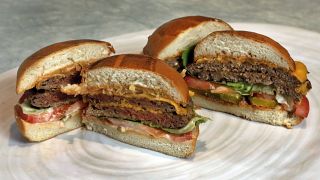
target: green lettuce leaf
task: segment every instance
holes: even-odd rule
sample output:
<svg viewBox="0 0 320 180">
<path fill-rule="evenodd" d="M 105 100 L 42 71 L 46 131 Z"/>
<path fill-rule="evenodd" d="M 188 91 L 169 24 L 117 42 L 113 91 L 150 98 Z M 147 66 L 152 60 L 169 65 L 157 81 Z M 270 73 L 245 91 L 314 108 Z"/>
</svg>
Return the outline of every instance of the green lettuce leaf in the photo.
<svg viewBox="0 0 320 180">
<path fill-rule="evenodd" d="M 32 107 L 29 101 L 26 101 L 21 104 L 20 105 L 24 114 L 38 114 L 51 111 L 54 109 L 51 107 L 47 108 L 43 108 L 39 109 Z"/>
<path fill-rule="evenodd" d="M 235 90 L 242 95 L 250 95 L 251 93 L 251 91 L 253 87 L 254 86 L 246 83 L 240 82 L 228 82 L 225 84 Z"/>
<path fill-rule="evenodd" d="M 258 84 L 254 84 L 254 85 L 242 82 L 228 82 L 225 84 L 229 87 L 230 87 L 236 91 L 240 94 L 244 96 L 250 95 L 255 92 L 260 93 L 264 93 L 272 95 L 274 95 L 274 93 L 275 89 L 271 86 L 269 86 Z"/>
<path fill-rule="evenodd" d="M 162 128 L 164 131 L 174 134 L 183 134 L 191 131 L 197 126 L 202 123 L 205 123 L 208 119 L 209 121 L 209 118 L 198 115 L 195 116 L 195 117 L 191 119 L 191 120 L 185 127 L 178 129 Z"/>
<path fill-rule="evenodd" d="M 185 67 L 190 63 L 193 61 L 193 57 L 194 51 L 195 46 L 191 46 L 187 48 L 183 51 L 181 56 L 182 62 L 183 67 Z"/>
</svg>

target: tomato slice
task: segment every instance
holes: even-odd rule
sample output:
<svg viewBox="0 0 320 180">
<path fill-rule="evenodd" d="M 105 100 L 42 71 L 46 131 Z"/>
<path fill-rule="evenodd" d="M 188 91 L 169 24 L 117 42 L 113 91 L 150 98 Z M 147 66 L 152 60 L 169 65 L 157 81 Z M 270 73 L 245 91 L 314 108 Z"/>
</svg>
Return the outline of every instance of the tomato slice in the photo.
<svg viewBox="0 0 320 180">
<path fill-rule="evenodd" d="M 79 102 L 75 102 L 77 103 L 63 105 L 56 107 L 49 111 L 37 114 L 27 114 L 23 113 L 23 111 L 20 105 L 16 105 L 15 108 L 16 116 L 30 123 L 41 123 L 51 121 L 57 121 L 62 119 L 65 115 L 65 114 L 73 112 L 85 106 L 80 100 Z"/>
<path fill-rule="evenodd" d="M 197 79 L 190 76 L 185 76 L 184 78 L 188 86 L 195 89 L 203 90 L 207 90 L 214 89 L 216 88 L 214 84 L 209 82 Z"/>
<path fill-rule="evenodd" d="M 294 113 L 295 115 L 300 117 L 305 118 L 308 116 L 309 112 L 309 102 L 306 96 L 303 96 L 301 100 L 298 104 L 295 105 L 295 111 Z"/>
<path fill-rule="evenodd" d="M 186 82 L 189 87 L 194 89 L 210 91 L 212 93 L 227 94 L 231 94 L 236 92 L 232 89 L 226 86 L 210 82 L 201 80 L 199 79 L 194 78 L 190 76 L 187 76 L 184 78 Z"/>
<path fill-rule="evenodd" d="M 106 119 L 108 120 L 104 120 L 104 123 L 112 125 L 116 127 L 120 127 L 124 129 L 126 131 L 133 131 L 139 133 L 146 134 L 146 133 L 156 138 L 165 138 L 172 141 L 178 142 L 182 142 L 190 140 L 193 138 L 193 131 L 184 134 L 178 135 L 169 133 L 162 130 L 161 129 L 153 128 L 143 124 L 140 124 L 136 123 L 133 125 L 125 120 L 119 120 L 111 118 Z"/>
<path fill-rule="evenodd" d="M 20 106 L 21 105 L 16 105 L 15 107 L 17 115 L 17 116 L 26 121 L 30 123 L 40 123 L 44 122 L 60 120 L 64 115 L 64 114 L 70 105 L 63 105 L 53 109 L 53 110 L 37 114 L 25 114 Z"/>
</svg>

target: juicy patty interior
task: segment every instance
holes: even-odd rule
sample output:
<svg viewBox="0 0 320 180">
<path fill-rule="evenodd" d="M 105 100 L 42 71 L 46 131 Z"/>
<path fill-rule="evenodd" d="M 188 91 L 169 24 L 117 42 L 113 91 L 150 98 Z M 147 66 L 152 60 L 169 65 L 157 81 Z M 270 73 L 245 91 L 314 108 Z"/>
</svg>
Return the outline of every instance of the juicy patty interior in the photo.
<svg viewBox="0 0 320 180">
<path fill-rule="evenodd" d="M 276 89 L 277 93 L 288 96 L 293 97 L 295 101 L 299 100 L 302 95 L 294 90 L 299 87 L 301 83 L 296 77 L 287 72 L 282 68 L 271 68 L 266 65 L 258 64 L 252 64 L 248 62 L 241 63 L 237 64 L 233 62 L 229 61 L 224 62 L 214 61 L 209 62 L 199 63 L 193 63 L 188 66 L 187 69 L 188 74 L 202 80 L 214 82 L 244 82 L 252 84 L 256 84 L 273 85 Z M 312 84 L 308 81 L 307 87 L 310 89 Z"/>
<path fill-rule="evenodd" d="M 71 84 L 80 83 L 81 79 L 79 72 L 75 73 L 74 73 L 64 76 L 56 76 L 48 79 L 40 83 L 37 87 L 32 89 L 25 92 L 24 96 L 25 96 L 27 100 L 29 100 L 31 105 L 38 108 L 45 108 L 58 106 L 64 104 L 68 104 L 73 103 L 81 99 L 81 97 L 79 96 L 67 95 L 61 92 L 59 88 L 63 85 Z"/>
<path fill-rule="evenodd" d="M 192 108 L 192 103 L 188 104 L 186 108 L 188 113 L 185 115 L 180 115 L 176 113 L 174 106 L 168 103 L 159 101 L 152 101 L 148 99 L 144 98 L 128 98 L 119 96 L 97 95 L 95 96 L 88 96 L 89 107 L 86 111 L 86 114 L 104 118 L 110 117 L 114 118 L 125 119 L 129 120 L 140 121 L 146 124 L 151 124 L 159 127 L 166 128 L 180 128 L 185 126 L 194 116 L 194 112 Z M 120 106 L 123 102 L 127 103 L 132 108 Z"/>
</svg>

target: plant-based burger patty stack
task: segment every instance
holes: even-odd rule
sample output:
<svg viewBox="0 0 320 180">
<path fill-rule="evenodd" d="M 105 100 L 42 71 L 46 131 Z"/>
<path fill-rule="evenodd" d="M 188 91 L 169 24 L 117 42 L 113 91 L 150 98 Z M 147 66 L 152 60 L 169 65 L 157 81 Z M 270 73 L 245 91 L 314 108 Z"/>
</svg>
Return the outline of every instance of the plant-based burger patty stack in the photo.
<svg viewBox="0 0 320 180">
<path fill-rule="evenodd" d="M 72 40 L 54 44 L 41 49 L 26 59 L 20 66 L 17 74 L 16 91 L 19 94 L 23 94 L 15 108 L 16 120 L 22 135 L 31 141 L 42 141 L 48 139 L 64 132 L 72 130 L 81 126 L 81 114 L 85 105 L 82 101 L 82 97 L 78 96 L 68 95 L 60 91 L 60 88 L 69 84 L 77 84 L 81 82 L 81 78 L 80 74 L 82 70 L 87 68 L 90 64 L 95 62 L 100 59 L 107 57 L 114 52 L 113 47 L 107 42 L 92 40 Z"/>
<path fill-rule="evenodd" d="M 221 31 L 219 32 L 213 32 L 196 45 L 194 52 L 194 58 L 193 62 L 187 66 L 187 75 L 185 79 L 188 85 L 195 93 L 193 97 L 195 104 L 210 109 L 230 113 L 250 120 L 268 123 L 274 125 L 278 125 L 285 126 L 289 128 L 300 123 L 304 118 L 308 117 L 309 105 L 306 95 L 311 88 L 311 84 L 307 77 L 308 72 L 306 66 L 301 62 L 293 60 L 285 48 L 275 41 L 263 35 L 251 32 L 241 31 Z"/>
<path fill-rule="evenodd" d="M 155 59 L 148 56 L 140 55 L 125 54 L 106 58 L 92 65 L 88 71 L 83 74 L 83 82 L 79 85 L 70 85 L 63 88 L 62 91 L 71 95 L 82 94 L 89 104 L 84 113 L 83 122 L 89 130 L 92 130 L 106 135 L 123 142 L 153 150 L 177 157 L 188 157 L 194 152 L 195 146 L 199 131 L 198 124 L 206 120 L 194 112 L 192 100 L 189 96 L 188 88 L 185 82 L 178 72 L 160 60 Z"/>
<path fill-rule="evenodd" d="M 188 16 L 174 19 L 165 23 L 159 27 L 148 37 L 148 41 L 146 45 L 143 49 L 143 54 L 151 56 L 163 60 L 168 64 L 176 69 L 180 70 L 186 66 L 188 56 L 192 56 L 193 49 L 196 44 L 205 37 L 209 34 L 215 31 L 232 30 L 232 28 L 230 25 L 219 19 L 209 17 L 199 16 Z"/>
</svg>

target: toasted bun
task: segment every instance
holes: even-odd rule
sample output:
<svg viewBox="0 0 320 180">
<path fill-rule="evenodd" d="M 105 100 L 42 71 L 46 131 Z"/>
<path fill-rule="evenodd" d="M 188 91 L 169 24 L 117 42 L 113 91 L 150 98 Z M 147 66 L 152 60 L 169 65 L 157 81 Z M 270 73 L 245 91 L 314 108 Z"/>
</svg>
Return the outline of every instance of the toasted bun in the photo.
<svg viewBox="0 0 320 180">
<path fill-rule="evenodd" d="M 149 135 L 128 131 L 123 132 L 116 128 L 105 123 L 97 118 L 93 117 L 85 117 L 83 118 L 83 122 L 88 130 L 91 130 L 108 136 L 119 141 L 136 146 L 152 150 L 163 153 L 169 155 L 183 158 L 191 156 L 195 150 L 196 143 L 199 132 L 199 127 L 195 128 L 192 135 L 193 136 L 192 140 L 187 141 L 183 142 L 177 142 L 171 141 L 165 138 L 155 138 Z"/>
<path fill-rule="evenodd" d="M 194 104 L 210 110 L 218 111 L 227 113 L 250 120 L 269 124 L 273 125 L 284 126 L 288 128 L 292 128 L 294 126 L 299 124 L 303 119 L 300 118 L 296 116 L 289 117 L 287 112 L 283 110 L 273 109 L 258 109 L 248 105 L 246 106 L 242 105 L 242 106 L 223 103 L 219 101 L 215 101 L 214 99 L 210 98 L 197 94 L 195 94 L 192 98 L 194 102 Z"/>
<path fill-rule="evenodd" d="M 63 121 L 57 121 L 38 123 L 30 123 L 20 118 L 16 114 L 16 121 L 21 134 L 28 140 L 32 142 L 37 142 L 46 140 L 54 137 L 58 135 L 81 127 L 82 125 L 81 119 L 81 115 L 82 111 L 80 111 L 73 113 L 67 120 Z"/>
<path fill-rule="evenodd" d="M 83 74 L 84 78 L 83 84 L 89 93 L 93 93 L 98 90 L 101 94 L 101 90 L 106 94 L 123 96 L 123 95 L 140 94 L 136 92 L 137 89 L 144 91 L 140 93 L 141 94 L 145 94 L 168 99 L 173 100 L 178 103 L 186 104 L 189 103 L 190 98 L 188 92 L 188 87 L 180 74 L 164 62 L 145 55 L 123 54 L 125 55 L 119 55 L 106 58 L 92 65 L 88 71 L 89 72 Z M 73 94 L 78 92 L 78 86 L 67 86 L 61 90 L 69 94 Z M 73 89 L 75 93 L 72 93 Z"/>
<path fill-rule="evenodd" d="M 56 74 L 69 72 L 74 70 L 78 68 L 84 67 L 102 58 L 108 57 L 112 53 L 114 53 L 114 50 L 110 43 L 101 41 L 82 39 L 84 40 L 74 40 L 57 43 L 43 48 L 33 54 L 24 61 L 21 65 L 18 70 L 17 76 L 16 91 L 18 94 L 22 93 L 27 90 L 32 88 L 38 83 L 47 78 Z"/>
<path fill-rule="evenodd" d="M 149 35 L 148 41 L 146 45 L 143 49 L 144 54 L 164 60 L 168 60 L 175 59 L 181 55 L 182 51 L 186 49 L 187 47 L 192 46 L 199 42 L 202 39 L 212 32 L 216 31 L 227 30 L 232 30 L 232 27 L 230 25 L 219 19 L 207 17 L 199 16 L 187 16 L 181 18 L 175 19 L 165 23 L 156 29 L 150 37 Z"/>
<path fill-rule="evenodd" d="M 295 71 L 295 64 L 293 60 L 290 56 L 287 50 L 277 42 L 270 38 L 260 34 L 252 32 L 242 31 L 221 31 L 219 32 L 214 32 L 209 35 L 205 38 L 199 43 L 197 45 L 194 51 L 194 58 L 196 62 L 203 60 L 209 60 L 220 59 L 216 57 L 230 57 L 238 59 L 243 59 L 248 58 L 256 60 L 262 62 L 266 63 L 270 63 L 276 66 L 284 68 L 288 70 Z"/>
</svg>

